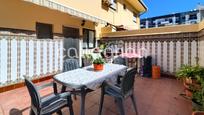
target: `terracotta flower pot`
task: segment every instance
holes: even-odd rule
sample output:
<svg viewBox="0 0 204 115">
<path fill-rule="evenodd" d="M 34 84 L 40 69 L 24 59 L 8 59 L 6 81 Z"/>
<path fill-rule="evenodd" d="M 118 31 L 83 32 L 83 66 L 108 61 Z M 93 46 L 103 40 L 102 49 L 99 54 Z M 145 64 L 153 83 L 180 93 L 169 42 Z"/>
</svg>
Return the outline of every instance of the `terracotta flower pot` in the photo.
<svg viewBox="0 0 204 115">
<path fill-rule="evenodd" d="M 192 97 L 193 94 L 192 93 L 189 89 L 185 89 L 185 95 L 188 97 Z"/>
<path fill-rule="evenodd" d="M 103 64 L 94 64 L 94 69 L 95 71 L 99 71 L 103 70 Z"/>
<path fill-rule="evenodd" d="M 184 82 L 183 85 L 185 89 L 189 89 L 190 87 L 188 86 L 190 85 Z"/>
<path fill-rule="evenodd" d="M 185 89 L 190 89 L 190 86 L 194 87 L 194 89 L 199 90 L 202 88 L 200 84 L 198 83 L 197 82 L 197 81 L 193 79 L 187 78 L 188 79 L 184 79 L 183 85 Z"/>
<path fill-rule="evenodd" d="M 186 78 L 185 81 L 186 84 L 192 84 L 192 79 L 190 78 Z"/>
</svg>

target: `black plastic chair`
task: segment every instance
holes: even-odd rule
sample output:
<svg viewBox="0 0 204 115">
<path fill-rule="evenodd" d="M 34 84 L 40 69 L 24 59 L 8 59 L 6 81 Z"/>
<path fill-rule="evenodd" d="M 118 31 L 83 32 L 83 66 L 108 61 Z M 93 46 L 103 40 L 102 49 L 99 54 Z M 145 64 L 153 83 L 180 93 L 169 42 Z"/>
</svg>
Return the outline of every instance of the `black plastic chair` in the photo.
<svg viewBox="0 0 204 115">
<path fill-rule="evenodd" d="M 63 72 L 65 72 L 73 70 L 79 68 L 79 63 L 78 59 L 73 58 L 71 59 L 67 59 L 64 61 L 63 68 Z M 73 94 L 75 101 L 77 99 L 75 91 L 76 93 L 76 90 L 74 89 L 70 89 L 66 90 L 67 88 L 67 87 L 63 85 L 61 91 L 62 92 L 68 91 L 74 94 L 74 96 Z"/>
<path fill-rule="evenodd" d="M 66 59 L 63 64 L 63 72 L 69 71 L 72 70 L 79 68 L 79 63 L 78 59 Z"/>
<path fill-rule="evenodd" d="M 126 67 L 126 62 L 125 58 L 124 58 L 120 56 L 116 57 L 113 61 L 114 64 L 125 65 Z M 117 82 L 117 84 L 120 84 L 122 79 L 123 79 L 124 75 L 118 75 Z"/>
<path fill-rule="evenodd" d="M 122 58 L 121 56 L 117 56 L 119 57 L 116 57 L 113 61 L 114 64 L 125 65 L 126 65 L 126 63 L 125 58 Z"/>
<path fill-rule="evenodd" d="M 97 115 L 101 115 L 104 99 L 104 95 L 108 95 L 114 97 L 118 105 L 120 111 L 120 115 L 125 115 L 124 107 L 123 106 L 123 102 L 126 98 L 131 97 L 136 114 L 138 115 L 137 109 L 135 101 L 136 101 L 134 97 L 134 81 L 136 73 L 137 73 L 135 68 L 131 68 L 133 69 L 128 70 L 123 79 L 119 87 L 118 83 L 117 85 L 111 85 L 105 82 L 103 84 L 101 90 L 101 97 L 100 101 L 99 114 Z"/>
<path fill-rule="evenodd" d="M 35 86 L 31 81 L 26 78 L 25 79 L 25 83 L 29 92 L 31 99 L 31 106 L 30 115 L 49 115 L 57 112 L 58 114 L 62 114 L 61 109 L 65 107 L 69 107 L 70 115 L 74 115 L 72 104 L 71 95 L 69 92 L 61 93 L 57 93 L 56 84 L 57 83 L 52 82 L 48 84 L 46 84 L 39 86 Z M 54 93 L 44 97 L 40 97 L 38 90 L 40 90 L 49 86 L 53 86 L 54 88 Z"/>
</svg>

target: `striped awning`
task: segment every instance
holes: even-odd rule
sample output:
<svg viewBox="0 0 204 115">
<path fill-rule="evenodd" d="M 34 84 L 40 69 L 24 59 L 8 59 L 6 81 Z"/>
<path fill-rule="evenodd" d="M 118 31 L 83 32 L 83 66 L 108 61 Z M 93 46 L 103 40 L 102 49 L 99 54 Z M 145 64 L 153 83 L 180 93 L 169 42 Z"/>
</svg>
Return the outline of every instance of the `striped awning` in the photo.
<svg viewBox="0 0 204 115">
<path fill-rule="evenodd" d="M 23 1 L 29 2 L 42 6 L 52 9 L 57 10 L 62 12 L 67 13 L 70 15 L 71 15 L 82 18 L 86 20 L 87 20 L 98 23 L 104 24 L 108 23 L 104 20 L 99 18 L 88 14 L 77 10 L 68 6 L 55 2 L 51 0 L 25 0 Z"/>
</svg>

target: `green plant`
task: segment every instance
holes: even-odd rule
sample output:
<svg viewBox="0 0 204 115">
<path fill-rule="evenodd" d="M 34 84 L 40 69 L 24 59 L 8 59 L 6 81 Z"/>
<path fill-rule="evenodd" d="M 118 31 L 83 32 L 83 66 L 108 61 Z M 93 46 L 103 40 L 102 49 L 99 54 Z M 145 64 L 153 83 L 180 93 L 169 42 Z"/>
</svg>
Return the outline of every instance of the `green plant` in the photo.
<svg viewBox="0 0 204 115">
<path fill-rule="evenodd" d="M 100 44 L 99 47 L 102 51 L 103 50 L 106 49 L 107 45 L 108 44 L 102 43 L 104 44 Z"/>
<path fill-rule="evenodd" d="M 195 75 L 197 83 L 201 84 L 204 79 L 204 68 L 199 66 L 196 66 L 195 69 Z"/>
<path fill-rule="evenodd" d="M 197 91 L 193 92 L 193 94 L 192 99 L 193 103 L 197 104 L 196 107 L 195 105 L 193 109 L 196 110 L 204 110 L 204 96 L 202 91 Z"/>
<path fill-rule="evenodd" d="M 193 109 L 196 110 L 203 111 L 204 109 L 204 79 L 201 78 L 200 81 L 201 88 L 199 89 L 193 90 L 192 103 L 193 101 L 194 105 Z"/>
<path fill-rule="evenodd" d="M 200 76 L 204 76 L 204 68 L 201 67 L 197 65 L 197 66 L 183 65 L 182 65 L 180 69 L 176 72 L 176 77 L 179 79 L 185 78 L 189 78 L 196 79 L 196 77 Z"/>
<path fill-rule="evenodd" d="M 93 60 L 93 56 L 90 54 L 84 54 L 84 58 L 88 60 L 92 60 L 91 61 Z"/>
<path fill-rule="evenodd" d="M 176 72 L 176 77 L 179 79 L 185 79 L 186 84 L 188 79 L 189 81 L 190 79 L 191 83 L 188 81 L 190 83 L 185 85 L 188 87 L 186 87 L 191 93 L 192 91 L 192 98 L 191 98 L 192 100 L 193 110 L 197 110 L 202 111 L 204 110 L 204 68 L 198 65 L 194 66 L 184 65 Z"/>
<path fill-rule="evenodd" d="M 105 63 L 104 59 L 100 57 L 100 58 L 95 59 L 93 62 L 93 64 L 104 64 Z"/>
</svg>

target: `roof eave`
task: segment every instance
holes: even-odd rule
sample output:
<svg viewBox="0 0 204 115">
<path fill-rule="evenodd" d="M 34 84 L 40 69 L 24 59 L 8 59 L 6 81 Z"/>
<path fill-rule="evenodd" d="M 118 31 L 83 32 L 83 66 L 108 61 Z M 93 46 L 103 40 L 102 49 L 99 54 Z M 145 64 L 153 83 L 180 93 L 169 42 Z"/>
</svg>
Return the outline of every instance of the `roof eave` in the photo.
<svg viewBox="0 0 204 115">
<path fill-rule="evenodd" d="M 132 5 L 132 7 L 140 13 L 146 12 L 147 11 L 147 7 L 146 6 L 142 0 L 127 0 L 125 1 L 129 2 L 130 5 Z"/>
</svg>

